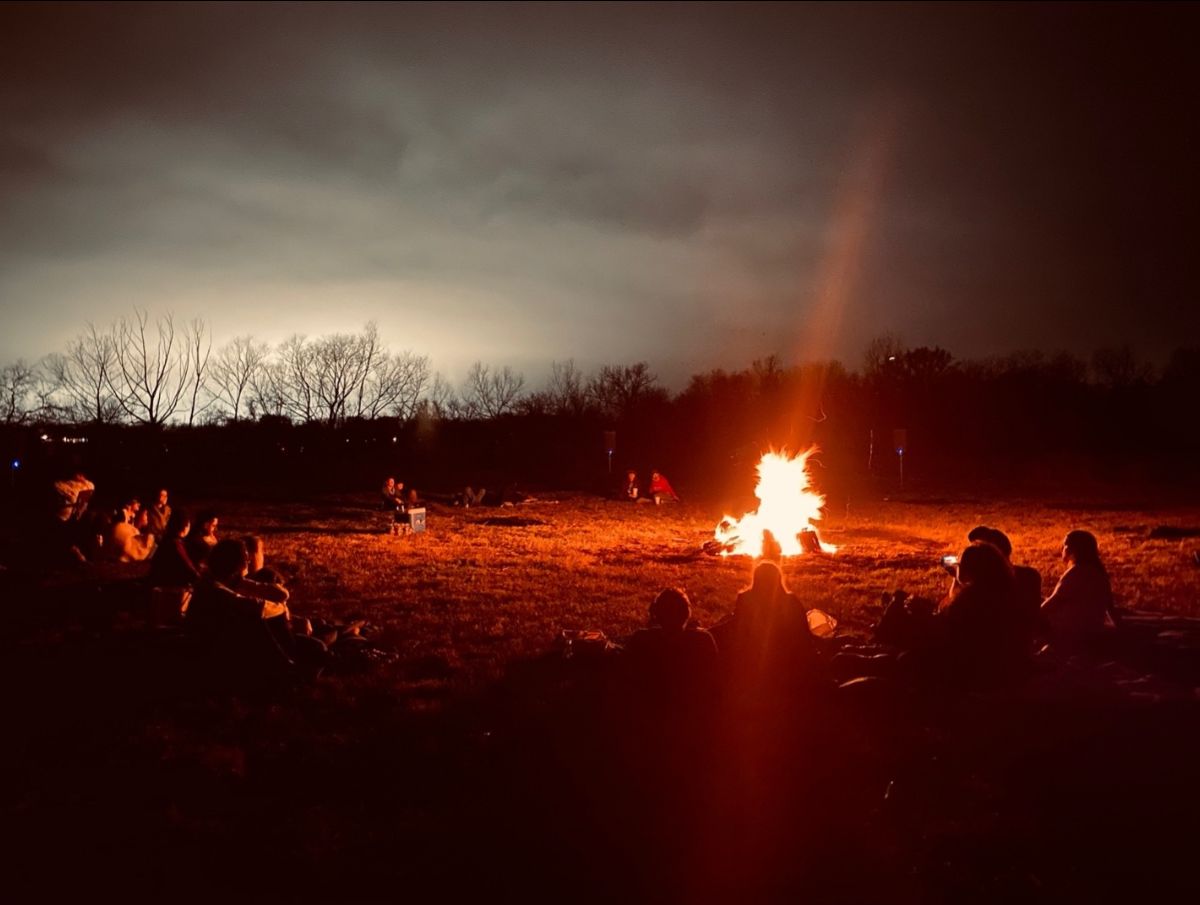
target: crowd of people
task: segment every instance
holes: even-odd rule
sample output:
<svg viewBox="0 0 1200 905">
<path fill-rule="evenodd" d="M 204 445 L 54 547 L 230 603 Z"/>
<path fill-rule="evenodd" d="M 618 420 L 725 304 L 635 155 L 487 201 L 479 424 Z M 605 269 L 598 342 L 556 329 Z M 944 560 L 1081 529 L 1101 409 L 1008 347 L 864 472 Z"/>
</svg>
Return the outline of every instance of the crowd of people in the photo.
<svg viewBox="0 0 1200 905">
<path fill-rule="evenodd" d="M 810 610 L 785 586 L 779 564 L 769 556 L 755 566 L 750 585 L 738 595 L 730 615 L 707 630 L 696 625 L 685 590 L 663 589 L 650 604 L 649 626 L 631 636 L 623 646 L 624 660 L 643 686 L 668 699 L 704 693 L 720 672 L 733 688 L 871 676 L 951 686 L 990 684 L 1022 673 L 1036 650 L 1051 649 L 1071 653 L 1097 649 L 1121 622 L 1094 534 L 1076 529 L 1067 534 L 1060 553 L 1066 568 L 1051 594 L 1042 599 L 1042 578 L 1035 568 L 1012 563 L 1013 546 L 1002 530 L 982 525 L 970 530 L 962 554 L 943 563 L 954 574 L 940 602 L 899 591 L 886 594 L 871 644 L 828 643 L 813 637 Z M 149 507 L 133 496 L 124 497 L 113 512 L 93 511 L 94 483 L 80 472 L 55 484 L 51 546 L 66 561 L 148 563 L 147 578 L 159 618 L 180 620 L 203 645 L 229 663 L 316 673 L 342 628 L 291 614 L 285 576 L 267 566 L 261 537 L 221 538 L 219 513 L 207 510 L 195 515 L 171 503 L 169 490 L 159 487 Z M 395 513 L 395 521 L 423 504 L 417 492 L 390 476 L 381 487 L 382 508 Z M 656 470 L 643 496 L 634 471 L 626 473 L 625 498 L 659 504 L 680 499 L 664 476 Z M 459 505 L 481 505 L 485 492 L 467 487 Z"/>
<path fill-rule="evenodd" d="M 49 566 L 143 564 L 144 578 L 130 581 L 146 591 L 149 619 L 156 624 L 178 626 L 195 642 L 197 651 L 226 673 L 263 678 L 313 677 L 322 670 L 336 644 L 362 641 L 362 621 L 340 625 L 293 614 L 289 606 L 290 593 L 284 574 L 267 565 L 264 539 L 255 535 L 233 538 L 221 537 L 219 513 L 207 509 L 195 514 L 172 503 L 168 488 L 158 488 L 152 504 L 145 507 L 137 496 L 124 496 L 111 512 L 92 506 L 97 485 L 80 472 L 55 483 L 49 535 L 39 546 Z M 398 507 L 412 506 L 417 499 L 400 484 L 390 488 Z"/>
<path fill-rule="evenodd" d="M 766 559 L 755 564 L 750 584 L 737 597 L 732 613 L 706 630 L 693 621 L 686 591 L 672 587 L 661 591 L 649 606 L 649 626 L 615 647 L 645 694 L 680 702 L 701 693 L 721 677 L 727 691 L 765 696 L 793 694 L 802 686 L 886 678 L 914 686 L 953 689 L 995 687 L 1028 674 L 1036 656 L 1073 655 L 1104 651 L 1122 623 L 1094 534 L 1079 529 L 1068 533 L 1060 551 L 1065 570 L 1051 594 L 1042 600 L 1040 573 L 1028 566 L 1012 565 L 1012 544 L 1001 530 L 981 525 L 970 532 L 961 556 L 945 558 L 953 577 L 941 601 L 915 596 L 901 590 L 883 596 L 883 612 L 869 644 L 848 644 L 816 636 L 810 628 L 815 613 L 785 586 L 779 564 Z"/>
</svg>

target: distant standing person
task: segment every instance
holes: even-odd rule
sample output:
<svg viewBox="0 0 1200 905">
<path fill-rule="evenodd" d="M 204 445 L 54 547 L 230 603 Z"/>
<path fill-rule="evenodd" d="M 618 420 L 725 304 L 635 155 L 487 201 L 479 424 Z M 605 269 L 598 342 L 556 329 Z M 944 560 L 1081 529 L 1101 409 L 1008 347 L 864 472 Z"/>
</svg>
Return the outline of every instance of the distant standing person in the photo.
<svg viewBox="0 0 1200 905">
<path fill-rule="evenodd" d="M 1109 576 L 1099 556 L 1097 539 L 1089 531 L 1073 530 L 1064 539 L 1061 556 L 1067 567 L 1051 595 L 1041 604 L 1041 612 L 1048 622 L 1052 637 L 1068 643 L 1086 642 L 1102 633 L 1106 627 L 1106 617 L 1114 627 L 1120 627 L 1120 618 L 1114 603 Z"/>
</svg>

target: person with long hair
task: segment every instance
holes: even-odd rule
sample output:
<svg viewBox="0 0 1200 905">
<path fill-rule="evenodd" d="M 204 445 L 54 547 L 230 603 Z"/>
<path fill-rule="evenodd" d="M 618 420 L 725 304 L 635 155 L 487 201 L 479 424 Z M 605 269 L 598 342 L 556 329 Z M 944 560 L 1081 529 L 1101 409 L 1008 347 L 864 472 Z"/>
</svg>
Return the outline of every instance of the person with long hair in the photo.
<svg viewBox="0 0 1200 905">
<path fill-rule="evenodd" d="M 159 550 L 151 561 L 151 567 L 149 575 L 152 585 L 159 587 L 185 587 L 195 585 L 200 579 L 199 569 L 192 559 L 187 548 L 186 538 L 190 535 L 192 524 L 189 512 L 180 508 L 175 508 L 171 512 L 166 524 Z"/>
<path fill-rule="evenodd" d="M 1061 556 L 1067 567 L 1054 590 L 1041 606 L 1041 612 L 1049 625 L 1052 638 L 1065 639 L 1082 639 L 1102 633 L 1106 627 L 1106 620 L 1111 620 L 1113 627 L 1120 627 L 1120 618 L 1114 603 L 1109 576 L 1100 558 L 1097 539 L 1092 533 L 1082 530 L 1071 530 L 1064 539 Z"/>
<path fill-rule="evenodd" d="M 785 586 L 779 564 L 761 560 L 754 568 L 750 585 L 738 594 L 732 614 L 711 629 L 725 670 L 742 692 L 762 692 L 781 691 L 786 687 L 812 678 L 817 664 L 815 647 L 809 627 L 805 605 Z"/>
</svg>

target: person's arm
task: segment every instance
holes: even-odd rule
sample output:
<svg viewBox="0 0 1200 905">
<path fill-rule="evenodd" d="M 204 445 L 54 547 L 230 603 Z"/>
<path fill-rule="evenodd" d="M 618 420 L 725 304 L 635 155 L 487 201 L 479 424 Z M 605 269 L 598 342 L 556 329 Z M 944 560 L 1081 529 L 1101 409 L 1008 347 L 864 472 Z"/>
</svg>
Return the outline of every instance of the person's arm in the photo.
<svg viewBox="0 0 1200 905">
<path fill-rule="evenodd" d="M 1040 609 L 1041 613 L 1051 619 L 1068 605 L 1074 594 L 1075 580 L 1072 574 L 1073 569 L 1068 569 L 1061 577 L 1051 595 L 1042 602 Z"/>
<path fill-rule="evenodd" d="M 281 585 L 257 581 L 247 578 L 242 578 L 234 589 L 240 594 L 271 603 L 286 604 L 290 596 L 288 591 Z"/>
<path fill-rule="evenodd" d="M 174 540 L 174 548 L 184 571 L 189 575 L 193 582 L 199 581 L 200 577 L 199 568 L 192 560 L 187 550 L 186 545 L 181 537 Z"/>
</svg>

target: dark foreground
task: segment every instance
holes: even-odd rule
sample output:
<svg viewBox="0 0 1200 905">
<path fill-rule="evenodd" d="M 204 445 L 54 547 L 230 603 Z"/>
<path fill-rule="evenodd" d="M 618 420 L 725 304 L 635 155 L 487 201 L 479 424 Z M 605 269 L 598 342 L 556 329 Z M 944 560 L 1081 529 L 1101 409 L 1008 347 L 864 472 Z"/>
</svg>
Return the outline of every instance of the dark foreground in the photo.
<svg viewBox="0 0 1200 905">
<path fill-rule="evenodd" d="M 557 897 L 842 901 L 846 902 L 1164 900 L 1199 891 L 1193 858 L 1200 793 L 1200 702 L 1110 666 L 1034 678 L 1014 691 L 917 699 L 871 685 L 759 707 L 717 706 L 685 717 L 649 712 L 611 691 L 597 665 L 553 657 L 513 665 L 506 679 L 470 699 L 416 713 L 363 684 L 258 694 L 229 694 L 200 683 L 176 641 L 123 625 L 118 612 L 115 625 L 79 625 L 53 638 L 33 629 L 4 641 L 4 708 L 9 729 L 3 750 L 6 887 L 13 901 L 119 889 L 123 898 L 239 898 L 365 901 L 437 896 L 551 894 Z"/>
</svg>

